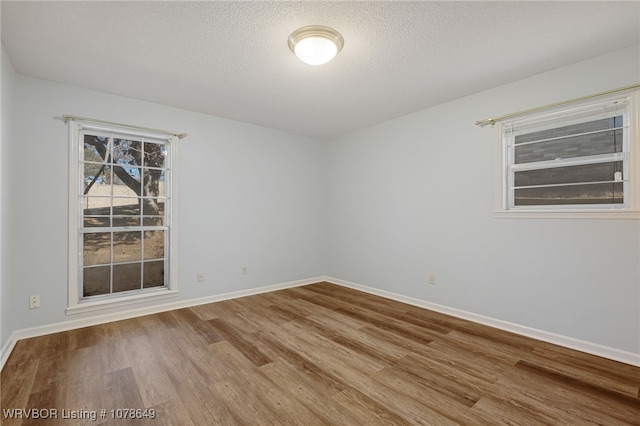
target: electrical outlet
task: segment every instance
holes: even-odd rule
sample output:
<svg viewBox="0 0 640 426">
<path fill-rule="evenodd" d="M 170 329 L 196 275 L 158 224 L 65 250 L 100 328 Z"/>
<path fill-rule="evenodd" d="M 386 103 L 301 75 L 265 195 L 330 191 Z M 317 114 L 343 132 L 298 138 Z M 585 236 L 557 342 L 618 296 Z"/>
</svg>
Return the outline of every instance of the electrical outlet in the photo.
<svg viewBox="0 0 640 426">
<path fill-rule="evenodd" d="M 29 309 L 40 308 L 40 296 L 38 295 L 34 295 L 36 296 L 30 296 L 29 299 Z"/>
<path fill-rule="evenodd" d="M 198 272 L 197 275 L 197 282 L 204 282 L 205 280 L 205 273 L 203 272 Z"/>
<path fill-rule="evenodd" d="M 430 276 L 429 274 L 429 284 L 436 284 L 436 276 L 435 274 L 431 274 Z"/>
<path fill-rule="evenodd" d="M 246 275 L 248 271 L 248 267 L 246 266 L 242 266 L 241 270 L 241 274 L 244 275 Z"/>
</svg>

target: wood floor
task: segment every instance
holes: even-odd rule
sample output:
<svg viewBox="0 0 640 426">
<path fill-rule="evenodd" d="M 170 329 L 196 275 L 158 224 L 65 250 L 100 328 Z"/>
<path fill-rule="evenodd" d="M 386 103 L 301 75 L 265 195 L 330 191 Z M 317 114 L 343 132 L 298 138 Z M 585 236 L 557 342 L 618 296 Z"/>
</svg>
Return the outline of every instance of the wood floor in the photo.
<svg viewBox="0 0 640 426">
<path fill-rule="evenodd" d="M 327 283 L 311 285 L 148 316 L 19 341 L 1 374 L 2 425 L 48 424 L 223 425 L 401 425 L 405 424 L 526 425 L 640 425 L 640 368 L 611 361 Z M 6 409 L 58 409 L 58 420 L 8 419 Z M 136 415 L 155 414 L 155 419 L 124 420 L 124 409 L 140 409 Z M 85 418 L 94 409 L 97 421 Z M 72 415 L 85 417 L 79 420 L 61 417 Z"/>
</svg>

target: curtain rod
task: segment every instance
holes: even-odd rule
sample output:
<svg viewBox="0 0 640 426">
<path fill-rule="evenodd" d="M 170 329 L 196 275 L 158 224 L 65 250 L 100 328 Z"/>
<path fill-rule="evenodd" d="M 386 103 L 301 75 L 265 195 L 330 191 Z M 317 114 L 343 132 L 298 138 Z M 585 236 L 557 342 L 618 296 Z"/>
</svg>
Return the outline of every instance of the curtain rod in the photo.
<svg viewBox="0 0 640 426">
<path fill-rule="evenodd" d="M 111 125 L 128 128 L 131 128 L 144 131 L 151 131 L 156 133 L 160 133 L 177 136 L 180 140 L 184 138 L 188 135 L 185 133 L 175 132 L 152 128 L 137 126 L 102 120 L 71 115 L 64 114 L 63 117 L 65 124 L 70 120 L 78 120 L 85 121 L 102 124 Z"/>
<path fill-rule="evenodd" d="M 475 121 L 475 125 L 482 127 L 489 124 L 493 125 L 497 122 L 509 118 L 533 112 L 567 104 L 592 98 L 623 91 L 640 88 L 640 84 L 636 84 L 597 93 L 568 100 L 558 102 L 533 108 L 503 115 L 493 118 L 489 118 L 482 120 Z"/>
</svg>

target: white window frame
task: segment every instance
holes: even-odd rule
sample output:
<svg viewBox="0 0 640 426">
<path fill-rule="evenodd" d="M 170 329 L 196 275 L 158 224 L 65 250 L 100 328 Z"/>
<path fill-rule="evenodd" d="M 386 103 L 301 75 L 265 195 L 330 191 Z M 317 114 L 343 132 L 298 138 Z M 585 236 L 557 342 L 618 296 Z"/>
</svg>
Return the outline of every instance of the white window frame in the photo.
<svg viewBox="0 0 640 426">
<path fill-rule="evenodd" d="M 175 187 L 176 183 L 177 145 L 178 136 L 161 133 L 157 133 L 123 125 L 99 124 L 89 121 L 75 119 L 69 121 L 69 210 L 68 215 L 69 225 L 68 306 L 65 313 L 68 315 L 107 309 L 178 296 L 177 265 L 177 233 L 175 217 L 175 211 L 177 203 Z M 168 234 L 166 250 L 169 264 L 168 283 L 166 287 L 119 295 L 115 294 L 103 297 L 83 300 L 80 275 L 81 269 L 80 261 L 82 249 L 80 242 L 82 209 L 81 199 L 83 192 L 83 174 L 80 167 L 80 160 L 83 154 L 84 146 L 84 140 L 82 136 L 86 132 L 111 132 L 120 135 L 145 138 L 162 139 L 168 145 L 170 176 L 165 187 L 167 200 L 170 200 L 166 215 Z"/>
<path fill-rule="evenodd" d="M 640 219 L 640 90 L 636 90 L 614 94 L 569 105 L 562 108 L 554 108 L 542 113 L 523 115 L 515 119 L 498 123 L 497 151 L 495 186 L 495 218 L 566 218 L 589 219 Z M 512 176 L 504 132 L 512 123 L 527 121 L 533 123 L 564 114 L 570 114 L 572 110 L 578 110 L 602 103 L 608 103 L 625 98 L 628 108 L 628 127 L 626 131 L 629 152 L 627 158 L 623 152 L 616 156 L 623 160 L 625 169 L 624 179 L 630 179 L 625 187 L 625 205 L 607 205 L 537 206 L 510 206 L 509 194 Z M 564 165 L 585 164 L 580 158 L 566 161 Z"/>
</svg>

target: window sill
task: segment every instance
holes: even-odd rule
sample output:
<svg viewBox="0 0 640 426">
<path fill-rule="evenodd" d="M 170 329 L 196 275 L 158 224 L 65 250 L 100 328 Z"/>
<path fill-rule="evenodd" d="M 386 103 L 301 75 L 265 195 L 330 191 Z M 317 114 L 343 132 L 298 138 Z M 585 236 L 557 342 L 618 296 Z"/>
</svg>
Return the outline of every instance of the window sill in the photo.
<svg viewBox="0 0 640 426">
<path fill-rule="evenodd" d="M 633 220 L 640 220 L 640 210 L 557 210 L 553 211 L 535 210 L 511 210 L 507 211 L 494 211 L 494 218 L 525 219 L 601 219 L 616 220 L 620 219 Z"/>
<path fill-rule="evenodd" d="M 158 300 L 178 296 L 178 290 L 163 289 L 157 291 L 149 292 L 127 296 L 82 302 L 78 302 L 75 306 L 69 306 L 66 310 L 66 315 L 71 315 L 97 311 L 120 307 L 140 303 Z"/>
</svg>

